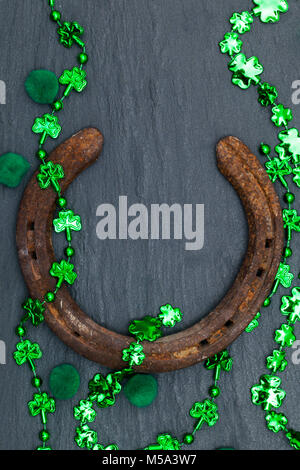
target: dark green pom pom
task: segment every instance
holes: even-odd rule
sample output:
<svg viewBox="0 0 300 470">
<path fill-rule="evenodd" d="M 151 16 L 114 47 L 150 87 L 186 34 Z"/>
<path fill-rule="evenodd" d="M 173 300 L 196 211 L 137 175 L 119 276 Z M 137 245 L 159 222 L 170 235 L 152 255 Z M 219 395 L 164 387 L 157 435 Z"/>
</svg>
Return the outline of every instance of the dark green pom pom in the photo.
<svg viewBox="0 0 300 470">
<path fill-rule="evenodd" d="M 32 100 L 38 103 L 43 104 L 51 104 L 55 99 L 58 93 L 59 89 L 59 83 L 57 78 L 55 74 L 49 70 L 45 70 L 41 69 L 32 71 L 28 76 L 25 82 L 25 88 L 27 93 Z"/>
<path fill-rule="evenodd" d="M 30 167 L 30 165 L 24 157 L 20 155 L 12 153 L 8 153 L 0 156 L 0 183 L 12 188 L 17 187 L 20 183 L 22 179 Z"/>
<path fill-rule="evenodd" d="M 77 370 L 74 366 L 67 364 L 63 364 L 56 367 L 52 370 L 50 374 L 49 383 L 50 389 L 52 394 L 56 399 L 65 400 L 72 398 L 77 392 L 79 388 L 80 384 L 80 378 L 79 374 Z"/>
<path fill-rule="evenodd" d="M 125 395 L 131 404 L 138 407 L 146 407 L 150 405 L 154 401 L 157 396 L 158 390 L 158 386 L 157 381 L 152 375 L 137 374 L 128 380 L 124 388 Z"/>
</svg>

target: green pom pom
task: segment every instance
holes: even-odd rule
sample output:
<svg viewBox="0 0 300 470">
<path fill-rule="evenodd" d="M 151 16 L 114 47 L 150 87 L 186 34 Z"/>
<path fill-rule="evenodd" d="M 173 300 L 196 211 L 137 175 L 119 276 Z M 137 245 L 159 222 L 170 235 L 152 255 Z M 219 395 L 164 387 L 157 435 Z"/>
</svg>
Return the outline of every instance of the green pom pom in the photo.
<svg viewBox="0 0 300 470">
<path fill-rule="evenodd" d="M 153 376 L 149 375 L 137 374 L 128 380 L 124 388 L 125 395 L 131 404 L 138 407 L 146 407 L 150 405 L 154 401 L 157 396 L 158 391 L 158 387 L 157 380 Z"/>
<path fill-rule="evenodd" d="M 57 78 L 55 74 L 51 71 L 41 69 L 43 70 L 35 70 L 30 73 L 27 78 L 25 82 L 25 88 L 27 93 L 31 99 L 37 103 L 44 104 L 51 104 L 55 99 L 58 93 L 59 89 L 59 83 Z"/>
<path fill-rule="evenodd" d="M 80 376 L 77 370 L 74 366 L 67 364 L 63 364 L 56 367 L 51 371 L 49 381 L 49 386 L 52 394 L 56 399 L 65 400 L 72 398 L 77 392 L 79 388 L 80 384 Z"/>
<path fill-rule="evenodd" d="M 30 165 L 24 157 L 20 155 L 12 153 L 8 153 L 0 156 L 0 183 L 1 183 L 9 187 L 14 188 L 18 186 L 30 167 Z"/>
</svg>

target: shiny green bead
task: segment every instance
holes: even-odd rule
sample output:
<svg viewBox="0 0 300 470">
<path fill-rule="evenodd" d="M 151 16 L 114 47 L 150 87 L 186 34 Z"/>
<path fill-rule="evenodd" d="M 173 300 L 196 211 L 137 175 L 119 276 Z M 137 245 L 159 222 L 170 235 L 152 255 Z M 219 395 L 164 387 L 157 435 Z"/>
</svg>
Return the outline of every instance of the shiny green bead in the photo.
<svg viewBox="0 0 300 470">
<path fill-rule="evenodd" d="M 58 197 L 57 204 L 60 208 L 65 208 L 67 205 L 67 200 L 65 198 L 61 197 L 59 199 Z"/>
<path fill-rule="evenodd" d="M 263 304 L 264 307 L 268 307 L 271 303 L 271 299 L 270 298 L 266 298 Z"/>
<path fill-rule="evenodd" d="M 17 336 L 22 337 L 24 337 L 26 333 L 26 328 L 25 328 L 20 325 L 18 325 L 15 331 Z"/>
<path fill-rule="evenodd" d="M 46 303 L 47 302 L 53 302 L 55 299 L 55 294 L 52 292 L 48 292 L 45 296 Z"/>
<path fill-rule="evenodd" d="M 36 155 L 39 159 L 44 160 L 46 157 L 47 159 L 47 152 L 43 149 L 39 149 L 36 154 Z"/>
<path fill-rule="evenodd" d="M 284 196 L 285 201 L 289 204 L 292 204 L 293 203 L 295 199 L 295 195 L 293 193 L 287 192 Z"/>
<path fill-rule="evenodd" d="M 292 254 L 292 249 L 290 247 L 286 247 L 284 251 L 284 257 L 287 258 L 291 257 L 293 253 Z"/>
<path fill-rule="evenodd" d="M 42 442 L 47 442 L 50 438 L 50 434 L 47 430 L 43 430 L 39 433 L 39 437 Z"/>
<path fill-rule="evenodd" d="M 270 146 L 264 143 L 261 143 L 260 148 L 260 152 L 264 155 L 269 155 L 271 151 L 271 150 Z"/>
<path fill-rule="evenodd" d="M 55 10 L 53 10 L 50 15 L 51 20 L 55 22 L 56 22 L 60 21 L 61 17 L 61 13 L 59 11 Z"/>
<path fill-rule="evenodd" d="M 65 253 L 67 257 L 71 257 L 74 256 L 75 252 L 74 248 L 70 246 L 69 246 L 65 249 Z"/>
<path fill-rule="evenodd" d="M 34 376 L 31 382 L 33 387 L 34 386 L 36 388 L 40 388 L 43 382 L 41 378 L 39 376 L 35 376 L 35 378 Z"/>
<path fill-rule="evenodd" d="M 57 112 L 63 109 L 63 102 L 60 100 L 56 100 L 58 101 L 55 101 L 52 105 L 53 110 L 57 111 Z"/>
<path fill-rule="evenodd" d="M 209 393 L 212 398 L 217 398 L 220 394 L 220 388 L 216 386 L 213 386 L 209 388 Z"/>
<path fill-rule="evenodd" d="M 183 440 L 184 444 L 189 445 L 191 445 L 194 441 L 194 436 L 192 434 L 188 434 L 188 433 L 184 435 Z"/>
<path fill-rule="evenodd" d="M 81 52 L 78 56 L 78 62 L 83 65 L 87 63 L 88 61 L 88 56 L 87 54 L 82 52 L 82 54 Z"/>
</svg>

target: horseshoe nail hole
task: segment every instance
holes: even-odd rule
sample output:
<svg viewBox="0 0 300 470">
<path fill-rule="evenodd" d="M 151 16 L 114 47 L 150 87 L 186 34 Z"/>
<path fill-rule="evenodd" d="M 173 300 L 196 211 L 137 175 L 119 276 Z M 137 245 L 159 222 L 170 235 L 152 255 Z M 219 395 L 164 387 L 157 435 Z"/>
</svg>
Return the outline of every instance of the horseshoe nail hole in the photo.
<svg viewBox="0 0 300 470">
<path fill-rule="evenodd" d="M 73 332 L 74 336 L 79 337 L 81 337 L 81 335 L 77 332 L 75 331 Z"/>
<path fill-rule="evenodd" d="M 35 225 L 35 223 L 33 222 L 28 222 L 28 229 L 32 231 L 34 231 Z"/>
<path fill-rule="evenodd" d="M 235 323 L 231 320 L 228 320 L 225 324 L 226 327 L 229 328 L 233 326 L 234 324 Z"/>
<path fill-rule="evenodd" d="M 264 271 L 264 269 L 263 268 L 259 268 L 256 274 L 257 277 L 261 277 L 263 275 Z"/>
<path fill-rule="evenodd" d="M 200 344 L 201 346 L 205 346 L 209 344 L 208 340 L 206 339 L 205 339 L 201 341 Z"/>
<path fill-rule="evenodd" d="M 272 246 L 273 240 L 271 239 L 266 239 L 265 246 L 266 248 L 270 248 Z"/>
<path fill-rule="evenodd" d="M 32 259 L 37 260 L 37 255 L 35 251 L 34 251 L 30 253 Z"/>
</svg>

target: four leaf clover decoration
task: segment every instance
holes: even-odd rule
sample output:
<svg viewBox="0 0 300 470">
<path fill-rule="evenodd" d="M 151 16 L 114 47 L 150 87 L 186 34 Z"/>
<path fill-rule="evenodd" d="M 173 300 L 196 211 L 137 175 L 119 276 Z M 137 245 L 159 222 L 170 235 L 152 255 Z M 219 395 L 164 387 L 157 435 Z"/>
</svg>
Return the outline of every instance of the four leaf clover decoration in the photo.
<svg viewBox="0 0 300 470">
<path fill-rule="evenodd" d="M 181 445 L 177 439 L 172 437 L 170 434 L 160 434 L 157 438 L 157 444 L 153 444 L 143 449 L 146 450 L 179 450 L 181 449 Z"/>
<path fill-rule="evenodd" d="M 215 369 L 215 380 L 219 380 L 221 370 L 226 371 L 230 371 L 232 368 L 233 361 L 231 357 L 229 355 L 228 351 L 223 351 L 223 352 L 216 354 L 205 362 L 205 368 L 209 370 L 211 370 Z"/>
<path fill-rule="evenodd" d="M 122 357 L 123 361 L 128 362 L 130 366 L 138 366 L 142 364 L 145 358 L 145 353 L 144 355 L 143 349 L 144 349 L 142 345 L 134 342 L 132 342 L 129 347 L 129 348 L 123 350 L 123 355 Z"/>
<path fill-rule="evenodd" d="M 275 87 L 270 85 L 271 84 L 265 82 L 265 83 L 261 84 L 258 89 L 258 96 L 259 94 L 258 100 L 261 105 L 265 107 L 272 105 L 276 100 L 277 96 L 278 98 L 278 93 Z"/>
<path fill-rule="evenodd" d="M 296 165 L 300 162 L 300 140 L 299 131 L 295 128 L 290 128 L 292 129 L 285 130 L 279 133 L 278 137 L 279 139 L 282 143 L 281 145 L 287 148 L 288 150 L 292 155 L 293 160 Z"/>
<path fill-rule="evenodd" d="M 88 422 L 92 422 L 95 420 L 96 416 L 96 412 L 93 408 L 93 404 L 91 401 L 87 400 L 81 400 L 78 406 L 74 407 L 74 417 L 76 420 L 80 420 L 82 424 L 86 424 Z"/>
<path fill-rule="evenodd" d="M 283 287 L 288 288 L 290 287 L 294 278 L 294 275 L 288 271 L 290 271 L 290 266 L 286 264 L 282 263 L 280 263 L 275 279 L 276 280 L 280 283 Z"/>
<path fill-rule="evenodd" d="M 40 172 L 37 176 L 38 183 L 41 189 L 47 189 L 51 184 L 56 192 L 60 193 L 60 188 L 58 180 L 64 178 L 64 172 L 62 166 L 59 164 L 55 164 L 51 161 L 46 162 L 48 163 L 40 165 Z"/>
<path fill-rule="evenodd" d="M 280 413 L 276 413 L 275 411 L 272 411 L 266 415 L 266 420 L 268 429 L 275 433 L 279 433 L 278 432 L 286 429 L 286 426 L 288 422 L 288 420 L 284 414 Z"/>
<path fill-rule="evenodd" d="M 287 126 L 289 122 L 293 119 L 293 115 L 291 109 L 287 108 L 285 108 L 282 104 L 278 104 L 272 108 L 272 115 L 271 119 L 274 124 L 278 127 Z"/>
<path fill-rule="evenodd" d="M 275 373 L 284 371 L 288 363 L 287 362 L 285 358 L 285 351 L 279 350 L 274 350 L 272 355 L 267 357 L 267 368 L 271 370 Z"/>
<path fill-rule="evenodd" d="M 183 315 L 179 308 L 173 308 L 170 304 L 166 304 L 160 308 L 160 312 L 157 317 L 161 320 L 162 324 L 166 327 L 173 327 L 179 322 L 182 320 Z"/>
<path fill-rule="evenodd" d="M 75 41 L 81 48 L 84 44 L 80 38 L 80 36 L 82 36 L 84 32 L 84 28 L 81 26 L 76 22 L 65 22 L 58 28 L 57 32 L 59 36 L 59 40 L 62 45 L 67 48 L 70 48 L 73 44 Z"/>
<path fill-rule="evenodd" d="M 283 296 L 282 298 L 281 313 L 286 316 L 288 316 L 288 323 L 290 324 L 294 324 L 297 322 L 295 321 L 300 321 L 300 287 L 294 287 L 291 292 L 293 294 L 290 296 Z"/>
<path fill-rule="evenodd" d="M 19 366 L 23 364 L 27 361 L 31 363 L 34 359 L 38 359 L 42 357 L 42 353 L 38 344 L 39 343 L 33 343 L 32 344 L 30 340 L 26 340 L 18 343 L 16 346 L 17 351 L 15 351 L 13 355 L 16 362 Z"/>
<path fill-rule="evenodd" d="M 281 407 L 282 402 L 286 395 L 285 391 L 279 388 L 281 384 L 281 380 L 279 377 L 270 375 L 263 375 L 260 379 L 260 384 L 256 385 L 251 388 L 252 397 L 252 401 L 255 405 L 264 407 L 262 409 L 269 411 L 272 407 L 277 408 Z"/>
<path fill-rule="evenodd" d="M 47 393 L 43 392 L 45 393 L 42 393 L 34 394 L 34 399 L 28 403 L 29 413 L 30 411 L 31 416 L 38 416 L 36 415 L 41 414 L 42 420 L 45 425 L 46 421 L 46 415 L 49 413 L 54 413 L 55 411 L 55 401 L 54 399 L 49 397 Z"/>
<path fill-rule="evenodd" d="M 292 231 L 293 230 L 297 232 L 300 232 L 300 217 L 295 209 L 283 209 L 283 214 L 284 228 L 286 228 L 288 232 L 288 239 L 291 239 L 291 235 Z"/>
<path fill-rule="evenodd" d="M 240 53 L 231 60 L 228 66 L 229 70 L 233 72 L 232 82 L 236 85 L 243 89 L 247 89 L 252 85 L 250 84 L 258 85 L 260 81 L 260 76 L 263 72 L 263 66 L 259 62 L 258 58 L 254 56 L 248 59 L 246 57 L 244 53 Z"/>
<path fill-rule="evenodd" d="M 287 160 L 280 160 L 280 159 L 276 157 L 267 161 L 265 164 L 266 171 L 269 176 L 270 180 L 274 183 L 278 178 L 282 184 L 286 189 L 288 186 L 284 178 L 284 176 L 289 175 L 292 173 L 292 169 L 289 164 Z"/>
<path fill-rule="evenodd" d="M 219 43 L 220 49 L 223 54 L 227 53 L 231 56 L 240 52 L 242 48 L 242 42 L 239 38 L 238 34 L 235 32 L 229 32 L 224 35 L 224 40 Z"/>
<path fill-rule="evenodd" d="M 232 17 L 230 18 L 230 22 L 232 25 L 232 30 L 238 32 L 239 34 L 243 34 L 251 30 L 251 25 L 253 22 L 253 18 L 251 14 L 247 11 L 245 11 L 241 13 L 234 13 Z"/>
<path fill-rule="evenodd" d="M 56 234 L 65 231 L 67 240 L 70 242 L 72 239 L 71 231 L 80 231 L 82 227 L 81 223 L 81 219 L 79 215 L 74 215 L 74 213 L 72 210 L 64 211 L 59 212 L 59 216 L 58 218 L 53 220 L 53 223 Z"/>
<path fill-rule="evenodd" d="M 120 393 L 122 388 L 119 382 L 120 373 L 116 373 L 108 374 L 106 378 L 100 374 L 96 374 L 93 379 L 89 383 L 89 391 L 90 389 L 89 399 L 91 402 L 95 402 L 99 408 L 105 408 L 115 405 L 116 395 Z"/>
<path fill-rule="evenodd" d="M 98 436 L 97 432 L 92 430 L 87 424 L 81 426 L 76 428 L 76 432 L 75 441 L 80 448 L 86 448 L 90 450 L 91 449 L 97 444 Z"/>
<path fill-rule="evenodd" d="M 275 341 L 283 347 L 291 347 L 293 344 L 296 338 L 294 334 L 294 330 L 292 326 L 284 324 L 283 323 L 279 329 L 275 331 Z"/>
<path fill-rule="evenodd" d="M 161 329 L 162 323 L 158 318 L 152 317 L 148 315 L 141 320 L 135 320 L 130 324 L 129 328 L 129 332 L 133 335 L 140 341 L 147 341 L 151 342 L 155 341 L 163 335 Z"/>
<path fill-rule="evenodd" d="M 23 322 L 30 320 L 33 326 L 37 326 L 41 324 L 44 320 L 44 316 L 45 308 L 42 303 L 38 300 L 33 300 L 32 298 L 28 298 L 24 304 L 23 302 L 22 308 L 24 309 L 25 313 L 25 314 L 22 319 Z"/>
<path fill-rule="evenodd" d="M 85 70 L 79 68 L 79 67 L 75 67 L 71 70 L 65 70 L 61 76 L 60 75 L 59 82 L 63 85 L 67 85 L 67 87 L 64 93 L 64 96 L 68 96 L 72 89 L 73 89 L 78 92 L 82 92 L 87 85 L 86 74 Z"/>
<path fill-rule="evenodd" d="M 256 16 L 260 16 L 260 20 L 265 23 L 270 23 L 278 22 L 280 18 L 280 13 L 286 13 L 289 7 L 287 0 L 252 0 L 257 6 L 252 10 Z"/>
<path fill-rule="evenodd" d="M 77 275 L 73 270 L 74 270 L 74 265 L 64 260 L 63 260 L 59 263 L 54 262 L 50 271 L 51 276 L 56 277 L 58 278 L 57 287 L 59 289 L 64 281 L 71 285 L 76 281 Z"/>
<path fill-rule="evenodd" d="M 210 427 L 215 425 L 219 418 L 218 413 L 218 409 L 217 404 L 212 401 L 207 399 L 202 402 L 196 402 L 190 411 L 190 416 L 199 420 L 195 429 L 197 430 L 201 429 L 202 425 L 205 423 Z"/>
<path fill-rule="evenodd" d="M 42 135 L 41 139 L 40 140 L 40 145 L 43 145 L 47 137 L 48 136 L 49 136 L 54 139 L 56 139 L 59 135 L 61 131 L 61 127 L 58 121 L 57 117 L 47 113 L 47 114 L 42 115 L 44 116 L 40 118 L 36 118 L 34 124 L 31 130 L 35 133 L 41 133 Z"/>
</svg>

